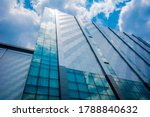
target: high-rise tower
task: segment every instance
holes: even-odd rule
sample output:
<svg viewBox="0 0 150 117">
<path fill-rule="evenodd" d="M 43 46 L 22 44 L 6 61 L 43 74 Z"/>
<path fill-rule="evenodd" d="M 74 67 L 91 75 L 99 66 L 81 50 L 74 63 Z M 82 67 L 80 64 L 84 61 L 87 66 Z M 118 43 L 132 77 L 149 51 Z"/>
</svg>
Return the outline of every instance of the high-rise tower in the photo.
<svg viewBox="0 0 150 117">
<path fill-rule="evenodd" d="M 47 8 L 45 8 L 41 22 L 39 34 L 32 59 L 29 71 L 22 96 L 22 99 L 66 99 L 99 99 L 106 99 L 110 100 L 119 99 L 150 99 L 150 45 L 148 44 L 140 38 L 134 35 L 131 35 L 113 30 L 107 27 L 104 27 L 88 21 L 81 20 L 73 16 L 54 10 Z"/>
</svg>

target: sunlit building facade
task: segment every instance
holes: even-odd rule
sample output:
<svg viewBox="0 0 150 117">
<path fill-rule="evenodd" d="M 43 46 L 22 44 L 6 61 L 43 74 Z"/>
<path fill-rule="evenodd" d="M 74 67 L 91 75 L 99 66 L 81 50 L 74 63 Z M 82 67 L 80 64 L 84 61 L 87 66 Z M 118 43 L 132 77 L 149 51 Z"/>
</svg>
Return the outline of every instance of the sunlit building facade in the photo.
<svg viewBox="0 0 150 117">
<path fill-rule="evenodd" d="M 81 20 L 76 17 L 54 10 L 47 8 L 45 8 L 41 21 L 41 24 L 37 41 L 33 54 L 30 53 L 33 58 L 29 60 L 27 74 L 22 81 L 23 85 L 20 86 L 21 92 L 18 99 L 31 100 L 99 100 L 122 100 L 137 99 L 135 100 L 144 99 L 150 99 L 150 45 L 144 41 L 140 38 L 134 35 L 129 35 L 123 32 L 119 32 L 103 26 L 87 21 Z M 8 65 L 2 61 L 3 55 L 0 59 L 0 69 L 5 69 L 1 65 L 2 63 Z"/>
</svg>

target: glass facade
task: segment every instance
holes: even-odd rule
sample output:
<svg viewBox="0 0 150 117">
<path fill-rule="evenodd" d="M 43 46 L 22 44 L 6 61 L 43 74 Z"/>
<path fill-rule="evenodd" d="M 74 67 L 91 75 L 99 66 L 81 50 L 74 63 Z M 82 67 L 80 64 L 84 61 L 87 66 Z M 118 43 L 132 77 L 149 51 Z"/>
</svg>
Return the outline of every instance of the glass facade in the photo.
<svg viewBox="0 0 150 117">
<path fill-rule="evenodd" d="M 31 59 L 32 59 L 32 55 L 31 54 L 17 51 L 11 50 L 7 48 L 0 48 L 0 100 L 17 100 L 22 98 L 23 91 L 24 89 L 27 76 L 30 65 Z"/>
<path fill-rule="evenodd" d="M 68 88 L 69 90 L 69 98 L 74 100 L 76 99 L 80 100 L 78 99 L 84 100 L 88 99 L 97 100 L 115 100 L 116 98 L 108 82 L 104 76 L 98 74 L 86 72 L 81 71 L 77 70 L 67 69 Z"/>
<path fill-rule="evenodd" d="M 41 24 L 38 37 L 34 51 L 31 56 L 31 52 L 16 49 L 16 51 L 0 46 L 0 99 L 12 99 L 35 100 L 106 100 L 145 100 L 150 99 L 150 46 L 134 35 L 130 35 L 110 29 L 88 21 L 77 19 L 79 18 L 58 11 L 47 8 L 45 8 L 41 21 Z"/>
<path fill-rule="evenodd" d="M 45 9 L 45 11 L 43 15 L 41 26 L 39 33 L 39 36 L 36 45 L 31 64 L 28 77 L 26 83 L 25 90 L 24 88 L 24 93 L 22 99 L 26 100 L 27 99 L 47 100 L 48 99 L 60 99 L 59 88 L 58 68 L 58 58 L 57 47 L 56 34 L 55 15 L 54 11 L 48 10 L 50 9 Z"/>
<path fill-rule="evenodd" d="M 22 99 L 35 99 L 39 100 L 44 99 L 58 99 L 81 100 L 105 100 L 128 99 L 150 99 L 149 84 L 149 56 L 147 51 L 142 52 L 141 46 L 137 44 L 128 37 L 125 37 L 125 34 L 121 34 L 110 29 L 85 21 L 77 19 L 77 18 L 64 13 L 46 8 L 43 15 L 39 35 L 33 57 L 23 96 Z M 129 43 L 132 41 L 131 45 Z"/>
</svg>

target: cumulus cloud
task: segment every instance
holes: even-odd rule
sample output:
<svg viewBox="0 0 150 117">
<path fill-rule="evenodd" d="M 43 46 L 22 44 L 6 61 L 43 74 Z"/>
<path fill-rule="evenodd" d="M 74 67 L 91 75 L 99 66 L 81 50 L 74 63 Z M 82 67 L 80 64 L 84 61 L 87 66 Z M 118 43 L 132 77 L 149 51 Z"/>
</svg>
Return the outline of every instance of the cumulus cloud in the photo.
<svg viewBox="0 0 150 117">
<path fill-rule="evenodd" d="M 104 13 L 107 19 L 108 18 L 109 18 L 110 13 L 112 13 L 117 10 L 121 10 L 116 6 L 120 3 L 128 1 L 126 0 L 103 0 L 103 1 L 96 3 L 98 2 L 94 2 L 90 9 L 89 13 L 90 17 L 91 18 L 92 18 L 98 14 L 100 13 Z"/>
<path fill-rule="evenodd" d="M 88 11 L 86 7 L 86 3 L 87 1 L 85 0 L 32 0 L 32 3 L 34 8 L 37 12 L 38 14 L 42 14 L 43 11 L 45 7 L 49 7 L 52 8 L 57 9 L 63 12 L 69 13 L 69 14 L 77 16 L 83 19 L 91 19 L 100 13 L 104 13 L 107 18 L 109 18 L 110 13 L 114 12 L 116 10 L 121 10 L 116 6 L 120 3 L 122 3 L 127 1 L 129 0 L 102 0 L 98 2 L 96 2 L 94 1 L 91 6 L 89 10 Z"/>
<path fill-rule="evenodd" d="M 34 44 L 37 37 L 39 26 L 39 16 L 33 11 L 28 10 L 24 8 L 22 4 L 18 5 L 16 0 L 1 0 L 0 15 L 0 41 L 2 42 L 11 44 L 24 47 L 30 48 L 34 48 Z"/>
<path fill-rule="evenodd" d="M 93 1 L 91 7 L 87 9 L 86 6 L 86 0 L 30 0 L 32 4 L 33 10 L 24 8 L 24 4 L 26 0 L 19 0 L 20 4 L 17 3 L 18 0 L 1 0 L 0 15 L 0 41 L 11 43 L 16 45 L 20 45 L 25 47 L 34 48 L 35 43 L 37 38 L 39 26 L 40 24 L 40 18 L 42 14 L 45 7 L 49 7 L 53 9 L 57 9 L 63 12 L 65 12 L 69 14 L 74 15 L 82 19 L 91 19 L 100 13 L 104 13 L 107 19 L 108 17 L 109 19 L 110 14 L 117 10 L 122 10 L 118 7 L 119 5 L 118 4 L 125 2 L 130 0 L 101 0 L 98 2 Z M 140 20 L 141 21 L 141 14 L 145 23 L 142 24 L 143 30 L 145 30 L 146 34 L 148 34 L 148 29 L 150 25 L 150 20 L 148 20 L 148 17 L 145 17 L 146 12 L 147 14 L 147 9 L 150 11 L 148 8 L 150 2 L 146 0 L 138 0 L 138 2 L 134 2 L 137 0 L 134 0 L 131 2 L 125 7 L 123 9 L 120 16 L 119 23 L 120 30 L 124 30 L 132 33 L 132 28 L 134 32 L 138 32 L 135 29 L 136 26 L 138 31 L 139 30 L 138 23 L 133 21 L 136 20 L 136 21 Z M 135 14 L 134 13 L 130 13 L 131 11 L 135 12 L 136 10 L 138 11 L 138 15 L 140 15 L 136 19 L 131 16 Z M 128 18 L 131 19 L 135 19 L 130 21 L 136 24 L 134 28 L 130 26 L 132 25 L 128 25 L 129 21 Z M 145 12 L 144 16 L 140 11 L 138 7 L 145 11 Z M 146 8 L 144 8 L 146 7 L 142 5 L 147 5 Z M 126 23 L 128 26 L 127 28 Z"/>
<path fill-rule="evenodd" d="M 119 23 L 118 22 L 119 28 L 122 32 L 123 31 L 133 34 L 134 34 L 141 37 L 145 40 L 149 42 L 150 42 L 150 1 L 148 0 L 133 0 L 130 2 L 124 7 L 123 8 L 120 14 Z"/>
</svg>

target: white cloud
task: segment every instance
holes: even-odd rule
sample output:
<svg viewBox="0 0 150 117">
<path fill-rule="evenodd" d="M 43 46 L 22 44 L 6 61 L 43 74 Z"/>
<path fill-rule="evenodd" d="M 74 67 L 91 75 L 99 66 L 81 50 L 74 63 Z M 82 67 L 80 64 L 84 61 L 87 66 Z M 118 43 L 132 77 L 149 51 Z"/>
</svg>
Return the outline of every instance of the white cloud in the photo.
<svg viewBox="0 0 150 117">
<path fill-rule="evenodd" d="M 100 13 L 104 13 L 107 18 L 109 18 L 110 13 L 114 12 L 116 10 L 120 10 L 117 7 L 118 4 L 124 2 L 128 0 L 103 0 L 99 2 L 94 2 L 91 6 L 90 10 L 87 10 L 86 7 L 86 0 L 32 0 L 33 5 L 35 10 L 36 10 L 38 14 L 42 14 L 42 13 L 44 9 L 44 7 L 56 8 L 57 9 L 63 12 L 69 13 L 70 14 L 75 15 L 83 19 L 91 19 L 96 16 L 96 15 Z"/>
<path fill-rule="evenodd" d="M 91 7 L 89 12 L 90 18 L 94 17 L 95 16 L 99 13 L 104 13 L 107 19 L 108 18 L 109 18 L 110 13 L 112 13 L 116 10 L 118 10 L 117 6 L 118 4 L 126 1 L 127 0 L 104 0 L 98 3 L 96 1 Z"/>
<path fill-rule="evenodd" d="M 16 1 L 14 0 L 1 0 L 0 15 L 0 40 L 1 42 L 5 42 L 7 43 L 16 45 L 24 47 L 34 48 L 34 45 L 35 41 L 37 38 L 39 23 L 39 18 L 35 12 L 33 11 L 28 10 L 23 7 L 23 5 L 18 5 Z"/>
<path fill-rule="evenodd" d="M 150 1 L 148 0 L 133 0 L 130 2 L 124 7 L 123 8 L 120 14 L 119 23 L 118 22 L 119 28 L 122 32 L 123 31 L 127 32 L 133 34 L 131 33 L 138 35 L 136 36 L 140 36 L 147 41 L 149 41 L 150 43 Z"/>
<path fill-rule="evenodd" d="M 100 13 L 104 13 L 108 19 L 110 14 L 117 10 L 121 10 L 116 6 L 119 4 L 129 0 L 102 0 L 99 2 L 94 2 L 91 6 L 89 10 L 86 9 L 86 0 L 31 0 L 34 10 L 29 10 L 24 8 L 23 6 L 24 0 L 21 0 L 21 3 L 18 5 L 16 1 L 18 0 L 1 0 L 0 15 L 0 41 L 9 42 L 13 44 L 20 45 L 24 45 L 22 46 L 33 48 L 37 38 L 40 18 L 45 7 L 49 7 L 51 8 L 60 10 L 60 11 L 68 13 L 72 15 L 76 15 L 78 17 L 82 19 L 91 19 Z M 135 32 L 135 28 L 139 30 L 138 27 L 143 27 L 143 29 L 147 33 L 143 33 L 144 36 L 144 34 L 148 34 L 148 30 L 150 25 L 150 18 L 145 18 L 148 22 L 141 24 L 144 26 L 140 26 L 135 23 L 134 20 L 138 21 L 138 20 L 142 19 L 141 16 L 138 17 L 131 21 L 135 24 L 134 28 L 130 26 L 126 26 L 126 24 L 129 24 L 128 20 L 125 19 L 131 19 L 132 13 L 129 13 L 130 10 L 133 11 L 139 7 L 143 9 L 146 9 L 141 5 L 145 5 L 149 6 L 150 2 L 147 2 L 147 0 L 139 0 L 138 1 L 138 3 L 134 2 L 138 0 L 135 0 L 133 0 L 132 2 L 125 7 L 123 9 L 120 16 L 119 25 L 121 30 L 126 30 L 131 33 L 133 28 Z M 146 15 L 143 15 L 143 20 Z M 140 9 L 139 12 L 136 12 L 140 14 Z M 127 14 L 131 14 L 131 16 L 129 15 Z"/>
</svg>

